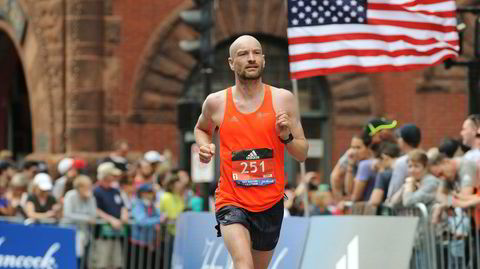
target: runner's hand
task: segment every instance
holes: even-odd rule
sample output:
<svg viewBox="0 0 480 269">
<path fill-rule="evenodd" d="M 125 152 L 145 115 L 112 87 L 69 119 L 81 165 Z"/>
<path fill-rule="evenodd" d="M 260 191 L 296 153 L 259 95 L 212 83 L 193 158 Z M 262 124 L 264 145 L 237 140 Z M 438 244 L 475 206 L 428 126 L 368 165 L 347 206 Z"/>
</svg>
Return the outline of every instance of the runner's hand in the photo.
<svg viewBox="0 0 480 269">
<path fill-rule="evenodd" d="M 281 111 L 283 112 L 279 112 L 276 116 L 276 127 L 275 125 L 277 135 L 283 139 L 287 139 L 289 135 L 291 132 L 291 121 L 287 112 Z"/>
<path fill-rule="evenodd" d="M 200 161 L 203 163 L 209 163 L 211 159 L 215 154 L 215 144 L 211 143 L 209 144 L 207 144 L 200 147 L 199 153 Z"/>
</svg>

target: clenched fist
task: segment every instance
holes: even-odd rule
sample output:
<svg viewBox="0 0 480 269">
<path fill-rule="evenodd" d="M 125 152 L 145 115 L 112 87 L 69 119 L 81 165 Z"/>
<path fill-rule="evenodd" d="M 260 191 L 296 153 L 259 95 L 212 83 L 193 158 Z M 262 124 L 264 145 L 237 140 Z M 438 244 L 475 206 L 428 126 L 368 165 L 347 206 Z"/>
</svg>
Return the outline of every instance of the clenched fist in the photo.
<svg viewBox="0 0 480 269">
<path fill-rule="evenodd" d="M 199 152 L 200 161 L 203 163 L 209 163 L 211 159 L 215 154 L 215 144 L 211 143 L 209 144 L 207 144 L 200 147 Z"/>
<path fill-rule="evenodd" d="M 287 139 L 291 132 L 291 120 L 289 116 L 286 112 L 282 111 L 278 113 L 277 112 L 276 119 L 276 127 L 275 125 L 277 135 L 283 139 Z"/>
</svg>

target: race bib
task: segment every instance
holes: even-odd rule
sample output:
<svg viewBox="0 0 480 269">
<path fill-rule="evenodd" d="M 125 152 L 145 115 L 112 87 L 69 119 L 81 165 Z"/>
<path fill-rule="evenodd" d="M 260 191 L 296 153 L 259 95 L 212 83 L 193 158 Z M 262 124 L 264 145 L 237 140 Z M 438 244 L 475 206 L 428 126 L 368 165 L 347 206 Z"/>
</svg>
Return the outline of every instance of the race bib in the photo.
<svg viewBox="0 0 480 269">
<path fill-rule="evenodd" d="M 232 152 L 232 177 L 237 186 L 242 186 L 246 187 L 251 186 L 264 186 L 274 184 L 276 180 L 274 174 L 274 168 L 273 149 L 261 148 L 259 149 L 252 149 Z"/>
</svg>

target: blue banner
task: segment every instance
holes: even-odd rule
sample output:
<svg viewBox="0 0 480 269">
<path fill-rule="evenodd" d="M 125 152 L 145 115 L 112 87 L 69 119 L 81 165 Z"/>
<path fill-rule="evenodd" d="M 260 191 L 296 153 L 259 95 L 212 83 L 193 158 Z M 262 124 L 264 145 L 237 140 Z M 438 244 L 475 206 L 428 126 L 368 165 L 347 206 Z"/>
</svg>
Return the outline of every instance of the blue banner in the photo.
<svg viewBox="0 0 480 269">
<path fill-rule="evenodd" d="M 47 269 L 77 269 L 75 253 L 75 231 L 67 228 L 60 228 L 52 226 L 35 226 L 37 225 L 27 226 L 3 222 L 0 222 L 0 268 L 24 268 Z"/>
<path fill-rule="evenodd" d="M 216 225 L 215 217 L 213 213 L 197 212 L 189 212 L 181 215 L 177 222 L 177 226 L 173 256 L 172 268 L 179 269 L 213 268 L 220 269 L 232 269 L 233 267 L 231 258 L 227 251 L 222 238 L 217 238 L 214 226 Z M 299 268 L 307 236 L 309 224 L 309 220 L 305 218 L 293 217 L 289 217 L 284 219 L 278 244 L 269 267 L 271 269 L 286 269 Z"/>
</svg>

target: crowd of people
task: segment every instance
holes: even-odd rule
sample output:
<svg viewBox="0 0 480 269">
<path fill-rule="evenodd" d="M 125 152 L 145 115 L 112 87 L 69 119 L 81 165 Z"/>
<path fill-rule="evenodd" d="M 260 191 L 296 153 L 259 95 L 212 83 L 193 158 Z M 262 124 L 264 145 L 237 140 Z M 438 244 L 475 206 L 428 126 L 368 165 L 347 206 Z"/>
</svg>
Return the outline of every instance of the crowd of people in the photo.
<svg viewBox="0 0 480 269">
<path fill-rule="evenodd" d="M 298 186 L 286 188 L 286 195 L 290 198 L 286 205 L 286 215 L 305 215 L 302 196 L 307 191 L 310 204 L 308 211 L 311 215 L 329 215 L 343 214 L 347 205 L 361 203 L 375 207 L 386 206 L 391 208 L 410 207 L 418 203 L 424 203 L 434 216 L 433 221 L 440 221 L 446 208 L 455 207 L 466 208 L 480 204 L 480 198 L 478 190 L 480 179 L 480 115 L 470 115 L 459 126 L 459 139 L 445 137 L 438 146 L 427 149 L 421 149 L 422 131 L 416 124 L 405 124 L 397 127 L 397 122 L 383 118 L 375 118 L 367 122 L 363 130 L 351 138 L 350 146 L 333 167 L 328 184 L 322 184 L 323 179 L 318 173 L 308 172 L 299 182 Z"/>
<path fill-rule="evenodd" d="M 157 247 L 152 247 L 158 240 L 160 226 L 166 227 L 166 231 L 172 238 L 166 247 L 172 248 L 175 231 L 174 220 L 185 210 L 201 211 L 203 205 L 202 198 L 193 193 L 189 175 L 186 171 L 172 168 L 171 154 L 167 151 L 162 154 L 154 150 L 146 152 L 137 160 L 133 162 L 127 158 L 129 151 L 128 143 L 121 141 L 110 155 L 97 161 L 95 174 L 88 176 L 87 161 L 71 156 L 61 159 L 56 166 L 56 171 L 50 173 L 46 164 L 40 161 L 30 160 L 19 163 L 14 162 L 11 152 L 5 151 L 0 152 L 0 217 L 20 219 L 28 223 L 39 222 L 47 222 L 76 228 L 76 250 L 79 261 L 88 253 L 92 253 L 90 259 L 94 264 L 94 268 L 122 268 L 125 262 L 121 240 L 111 240 L 111 238 L 126 236 L 128 228 L 129 245 L 135 245 L 138 253 L 154 253 Z M 89 241 L 94 235 L 96 244 Z M 89 251 L 89 247 L 94 247 L 95 251 Z M 92 227 L 97 227 L 93 235 Z M 127 257 L 134 257 L 140 255 L 127 255 Z M 55 173 L 59 177 L 54 179 Z"/>
</svg>

